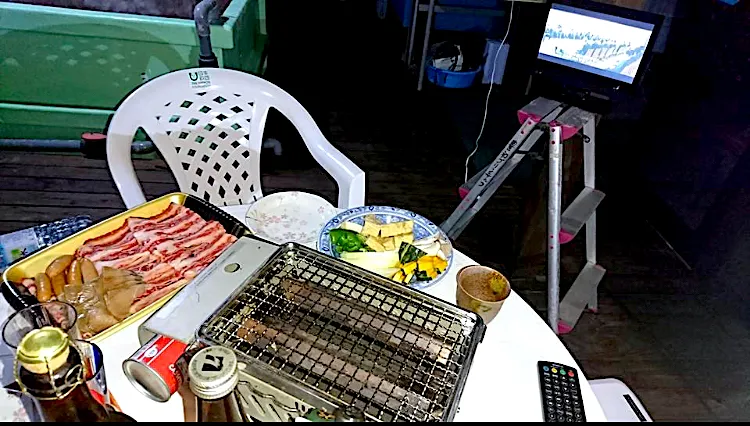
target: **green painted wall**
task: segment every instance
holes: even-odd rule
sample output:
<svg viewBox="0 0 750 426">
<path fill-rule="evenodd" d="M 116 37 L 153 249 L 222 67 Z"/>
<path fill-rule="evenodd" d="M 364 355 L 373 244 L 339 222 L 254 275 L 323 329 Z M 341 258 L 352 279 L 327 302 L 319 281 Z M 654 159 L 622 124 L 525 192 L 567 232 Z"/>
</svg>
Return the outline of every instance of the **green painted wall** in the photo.
<svg viewBox="0 0 750 426">
<path fill-rule="evenodd" d="M 0 2 L 0 138 L 78 139 L 82 131 L 102 131 L 119 101 L 145 80 L 178 69 L 197 66 L 198 44 L 193 21 L 189 20 L 78 10 Z M 212 26 L 212 43 L 221 66 L 259 74 L 262 70 L 262 57 L 266 42 L 264 0 L 233 0 L 223 14 L 224 24 Z"/>
</svg>

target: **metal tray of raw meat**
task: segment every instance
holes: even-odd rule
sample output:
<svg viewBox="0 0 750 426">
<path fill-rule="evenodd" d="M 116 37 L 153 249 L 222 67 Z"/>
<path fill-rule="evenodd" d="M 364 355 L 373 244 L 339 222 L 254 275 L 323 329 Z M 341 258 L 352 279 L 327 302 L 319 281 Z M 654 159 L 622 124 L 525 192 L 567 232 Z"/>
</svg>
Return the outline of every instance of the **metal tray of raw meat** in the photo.
<svg viewBox="0 0 750 426">
<path fill-rule="evenodd" d="M 199 329 L 198 338 L 208 344 L 218 344 L 233 349 L 256 376 L 276 388 L 314 406 L 323 402 L 336 408 L 355 407 L 370 421 L 448 421 L 453 418 L 475 351 L 483 336 L 485 327 L 477 315 L 349 264 L 296 244 L 289 243 L 280 247 L 265 264 L 256 270 Z"/>
<path fill-rule="evenodd" d="M 238 237 L 253 235 L 245 224 L 213 205 L 195 196 L 179 192 L 175 192 L 147 202 L 95 224 L 28 256 L 13 263 L 2 274 L 3 281 L 0 285 L 0 291 L 10 305 L 16 309 L 20 307 L 27 306 L 32 302 L 36 303 L 36 298 L 27 291 L 20 283 L 24 277 L 33 277 L 37 272 L 42 272 L 53 259 L 63 254 L 72 254 L 88 239 L 100 236 L 120 227 L 128 217 L 148 217 L 159 213 L 168 207 L 170 203 L 177 203 L 185 206 L 206 220 L 214 220 L 220 223 L 228 233 Z M 173 295 L 170 294 L 122 321 L 118 324 L 96 335 L 93 340 L 100 340 L 120 330 L 130 324 L 148 315 L 168 300 Z"/>
</svg>

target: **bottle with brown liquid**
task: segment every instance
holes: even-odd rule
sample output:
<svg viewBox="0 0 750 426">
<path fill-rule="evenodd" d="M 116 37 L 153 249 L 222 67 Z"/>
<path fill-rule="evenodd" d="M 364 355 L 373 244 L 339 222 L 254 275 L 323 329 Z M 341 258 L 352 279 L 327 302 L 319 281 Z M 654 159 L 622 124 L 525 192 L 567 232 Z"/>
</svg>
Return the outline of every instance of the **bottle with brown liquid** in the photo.
<svg viewBox="0 0 750 426">
<path fill-rule="evenodd" d="M 32 395 L 38 399 L 46 421 L 59 422 L 135 422 L 132 418 L 109 407 L 105 407 L 95 400 L 85 382 L 85 373 L 82 355 L 76 347 L 72 345 L 69 336 L 60 329 L 52 327 L 44 327 L 30 332 L 20 341 L 15 358 L 18 364 L 16 371 L 16 380 L 21 390 Z"/>
<path fill-rule="evenodd" d="M 189 383 L 190 389 L 197 398 L 197 422 L 242 422 L 249 421 L 239 400 L 236 388 L 239 382 L 239 371 L 236 355 L 229 349 L 219 346 L 211 346 L 201 350 L 191 359 L 188 369 Z"/>
</svg>

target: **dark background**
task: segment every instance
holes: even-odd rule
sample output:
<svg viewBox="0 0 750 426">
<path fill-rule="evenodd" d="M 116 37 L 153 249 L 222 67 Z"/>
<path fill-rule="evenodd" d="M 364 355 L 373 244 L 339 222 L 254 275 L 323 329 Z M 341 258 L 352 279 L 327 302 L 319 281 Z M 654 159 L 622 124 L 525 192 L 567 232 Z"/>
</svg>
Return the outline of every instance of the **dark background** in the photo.
<svg viewBox="0 0 750 426">
<path fill-rule="evenodd" d="M 748 73 L 750 50 L 750 2 L 742 1 L 733 7 L 714 0 L 678 1 L 661 53 L 656 53 L 640 90 L 622 101 L 619 112 L 602 121 L 598 135 L 599 181 L 606 191 L 619 195 L 631 209 L 627 214 L 646 218 L 707 281 L 714 292 L 730 294 L 730 300 L 745 300 L 750 267 L 750 200 L 748 196 L 750 155 L 747 149 L 750 139 Z M 411 133 L 410 143 L 424 150 L 450 146 L 465 154 L 472 148 L 480 125 L 486 86 L 450 91 L 427 87 L 421 94 L 415 91 L 415 80 L 401 60 L 407 34 L 391 9 L 384 20 L 377 19 L 374 1 L 307 1 L 276 0 L 268 2 L 269 61 L 266 77 L 296 96 L 322 125 L 331 111 L 350 111 L 346 119 L 357 121 L 383 136 Z M 512 46 L 503 85 L 494 89 L 487 125 L 473 169 L 490 161 L 517 127 L 514 111 L 525 104 L 523 91 L 535 61 L 536 49 L 546 14 L 546 6 L 517 3 L 508 43 Z M 485 34 L 465 34 L 437 31 L 432 39 L 481 43 Z M 295 134 L 277 117 L 272 117 L 269 132 L 288 142 Z M 533 177 L 539 171 L 528 165 L 519 169 L 512 178 L 518 182 Z M 305 164 L 308 160 L 301 145 L 292 143 L 295 161 Z M 489 35 L 501 39 L 506 21 L 500 18 Z"/>
</svg>

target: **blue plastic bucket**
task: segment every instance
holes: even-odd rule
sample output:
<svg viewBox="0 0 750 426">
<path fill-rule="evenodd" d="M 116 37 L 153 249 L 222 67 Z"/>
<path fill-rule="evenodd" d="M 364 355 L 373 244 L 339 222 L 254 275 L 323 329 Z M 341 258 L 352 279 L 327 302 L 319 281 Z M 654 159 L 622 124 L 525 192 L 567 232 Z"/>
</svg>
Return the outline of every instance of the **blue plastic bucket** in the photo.
<svg viewBox="0 0 750 426">
<path fill-rule="evenodd" d="M 471 86 L 482 69 L 481 65 L 477 70 L 467 71 L 451 71 L 439 69 L 429 64 L 426 67 L 426 74 L 429 81 L 437 86 L 447 88 L 467 88 Z"/>
</svg>

